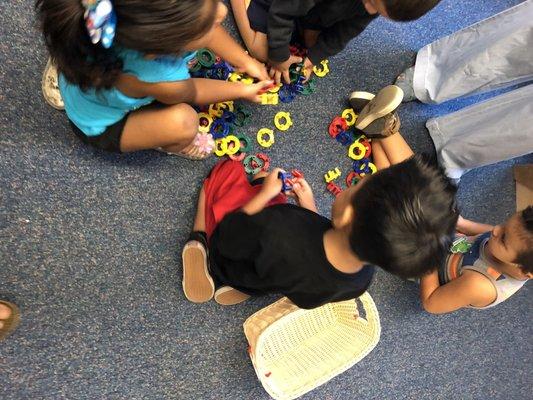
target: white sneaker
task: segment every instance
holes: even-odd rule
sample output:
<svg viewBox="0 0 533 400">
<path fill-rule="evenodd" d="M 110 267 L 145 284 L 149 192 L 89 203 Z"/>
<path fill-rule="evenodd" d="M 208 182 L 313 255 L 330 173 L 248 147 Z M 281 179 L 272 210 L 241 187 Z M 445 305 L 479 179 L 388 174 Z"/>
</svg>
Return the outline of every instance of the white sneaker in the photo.
<svg viewBox="0 0 533 400">
<path fill-rule="evenodd" d="M 49 58 L 43 73 L 42 80 L 42 90 L 43 96 L 46 102 L 52 107 L 58 110 L 64 110 L 65 106 L 59 89 L 58 82 L 58 75 L 57 68 L 53 64 L 50 58 Z"/>
</svg>

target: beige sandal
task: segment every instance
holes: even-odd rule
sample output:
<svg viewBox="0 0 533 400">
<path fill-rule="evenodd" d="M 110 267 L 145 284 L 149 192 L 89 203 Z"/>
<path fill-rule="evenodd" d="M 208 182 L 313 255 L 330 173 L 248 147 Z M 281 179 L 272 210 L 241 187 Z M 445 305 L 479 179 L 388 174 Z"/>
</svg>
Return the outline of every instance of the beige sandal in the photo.
<svg viewBox="0 0 533 400">
<path fill-rule="evenodd" d="M 349 98 L 349 102 L 353 110 L 356 114 L 360 114 L 363 109 L 375 96 L 374 94 L 368 92 L 360 91 L 355 91 L 350 94 Z"/>
<path fill-rule="evenodd" d="M 49 57 L 42 76 L 42 90 L 43 96 L 46 102 L 52 107 L 58 110 L 64 110 L 65 108 L 63 100 L 59 89 L 58 82 L 58 73 L 57 69 Z"/>
<path fill-rule="evenodd" d="M 0 320 L 4 325 L 0 328 L 0 341 L 4 339 L 8 336 L 15 330 L 18 325 L 20 321 L 20 311 L 18 307 L 14 304 L 6 301 L 0 301 L 0 305 L 1 304 L 10 309 L 11 313 L 8 319 Z"/>
<path fill-rule="evenodd" d="M 373 122 L 395 111 L 402 101 L 403 97 L 403 91 L 397 86 L 393 85 L 389 85 L 379 91 L 377 95 L 373 98 L 368 103 L 361 111 L 355 123 L 355 128 L 365 131 L 363 130 Z"/>
<path fill-rule="evenodd" d="M 201 303 L 209 301 L 213 297 L 215 289 L 214 282 L 209 273 L 208 266 L 207 243 L 205 233 L 201 232 L 192 232 L 182 252 L 183 272 L 183 279 L 182 284 L 185 297 L 190 301 L 196 303 Z"/>
<path fill-rule="evenodd" d="M 217 303 L 221 305 L 235 305 L 245 301 L 250 298 L 250 295 L 244 293 L 240 291 L 229 286 L 223 286 L 215 291 L 214 298 Z"/>
</svg>

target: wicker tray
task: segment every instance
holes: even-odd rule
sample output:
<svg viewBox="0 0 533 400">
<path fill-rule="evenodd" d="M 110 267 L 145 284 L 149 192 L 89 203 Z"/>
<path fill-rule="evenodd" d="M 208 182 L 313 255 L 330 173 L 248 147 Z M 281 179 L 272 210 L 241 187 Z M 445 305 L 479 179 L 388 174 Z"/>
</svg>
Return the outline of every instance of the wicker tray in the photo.
<svg viewBox="0 0 533 400">
<path fill-rule="evenodd" d="M 378 343 L 381 329 L 377 309 L 369 293 L 364 293 L 359 299 L 364 307 L 366 318 L 359 317 L 357 302 L 353 300 L 332 303 L 310 310 L 300 309 L 287 299 L 283 298 L 249 317 L 244 324 L 244 332 L 250 346 L 249 352 L 256 373 L 266 391 L 275 399 L 294 399 L 321 385 L 354 365 L 367 355 Z"/>
</svg>

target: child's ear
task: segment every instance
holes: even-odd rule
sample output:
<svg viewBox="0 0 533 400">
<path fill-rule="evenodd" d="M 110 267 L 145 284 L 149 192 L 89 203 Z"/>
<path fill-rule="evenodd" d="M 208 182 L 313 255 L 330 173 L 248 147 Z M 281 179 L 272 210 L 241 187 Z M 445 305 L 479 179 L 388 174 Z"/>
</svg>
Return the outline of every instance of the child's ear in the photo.
<svg viewBox="0 0 533 400">
<path fill-rule="evenodd" d="M 344 209 L 340 215 L 333 220 L 333 225 L 337 228 L 343 228 L 351 225 L 355 216 L 355 211 L 354 207 L 350 204 L 344 208 Z"/>
</svg>

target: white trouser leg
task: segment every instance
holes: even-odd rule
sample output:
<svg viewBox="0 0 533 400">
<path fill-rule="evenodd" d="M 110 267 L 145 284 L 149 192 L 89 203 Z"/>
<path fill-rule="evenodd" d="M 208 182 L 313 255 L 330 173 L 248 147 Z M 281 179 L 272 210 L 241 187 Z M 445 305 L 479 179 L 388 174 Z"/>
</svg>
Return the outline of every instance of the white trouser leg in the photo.
<svg viewBox="0 0 533 400">
<path fill-rule="evenodd" d="M 436 41 L 419 50 L 416 60 L 413 85 L 416 98 L 425 103 L 439 103 L 462 96 L 489 91 L 533 80 L 533 0 L 528 0 L 509 9 Z"/>
<path fill-rule="evenodd" d="M 533 152 L 533 83 L 523 87 L 444 116 L 430 119 L 426 124 L 435 145 L 439 162 L 445 169 L 449 177 L 457 179 L 466 171 L 473 168 L 524 155 Z"/>
</svg>

